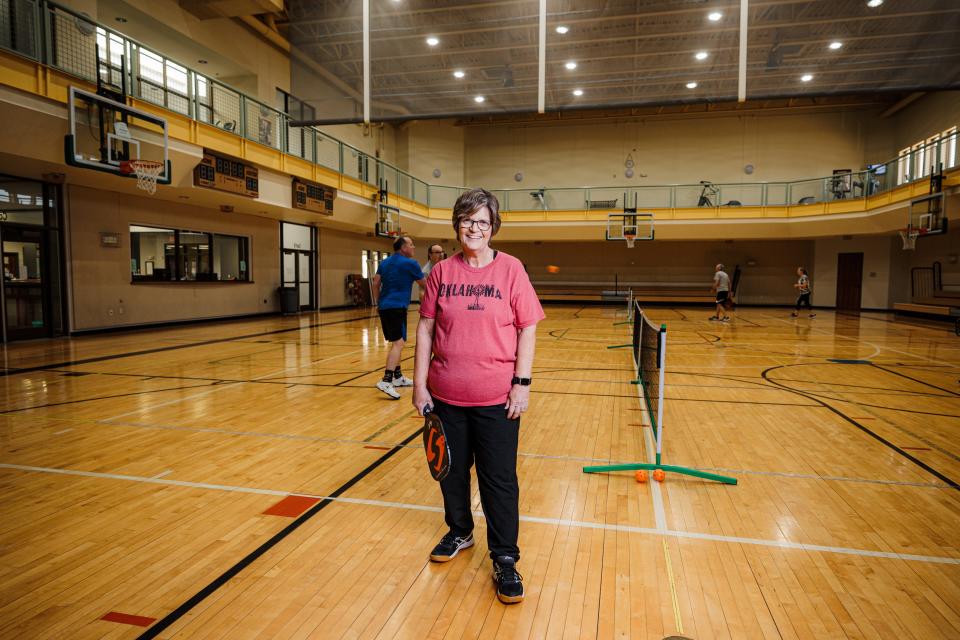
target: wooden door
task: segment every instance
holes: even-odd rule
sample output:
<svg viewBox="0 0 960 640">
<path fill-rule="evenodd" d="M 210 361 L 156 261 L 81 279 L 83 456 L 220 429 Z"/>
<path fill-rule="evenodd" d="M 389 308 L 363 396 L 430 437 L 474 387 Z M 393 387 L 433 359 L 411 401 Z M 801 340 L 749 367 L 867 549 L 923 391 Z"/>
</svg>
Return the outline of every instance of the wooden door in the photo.
<svg viewBox="0 0 960 640">
<path fill-rule="evenodd" d="M 858 253 L 842 253 L 838 255 L 836 298 L 836 310 L 841 311 L 859 311 L 861 307 L 863 252 Z"/>
</svg>

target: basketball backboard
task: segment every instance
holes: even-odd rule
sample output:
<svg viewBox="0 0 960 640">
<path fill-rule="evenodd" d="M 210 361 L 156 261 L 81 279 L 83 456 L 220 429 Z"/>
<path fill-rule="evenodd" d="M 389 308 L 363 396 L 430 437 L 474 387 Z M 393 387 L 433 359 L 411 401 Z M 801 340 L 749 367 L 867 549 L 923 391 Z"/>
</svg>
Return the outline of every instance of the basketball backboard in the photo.
<svg viewBox="0 0 960 640">
<path fill-rule="evenodd" d="M 616 212 L 607 214 L 607 222 L 605 239 L 609 241 L 626 241 L 630 247 L 635 240 L 654 240 L 654 214 L 647 212 Z"/>
<path fill-rule="evenodd" d="M 945 233 L 947 229 L 947 221 L 945 213 L 945 195 L 943 191 L 912 199 L 909 208 L 909 228 L 925 236 Z"/>
<path fill-rule="evenodd" d="M 398 208 L 377 202 L 377 212 L 378 216 L 375 231 L 376 235 L 382 237 L 395 238 L 399 236 L 401 232 L 400 225 L 400 212 Z"/>
<path fill-rule="evenodd" d="M 162 167 L 157 183 L 170 184 L 171 174 L 167 120 L 116 101 L 75 87 L 70 87 L 68 97 L 69 131 L 65 138 L 65 160 L 67 164 L 134 178 L 126 163 L 133 160 L 140 160 L 161 163 Z"/>
</svg>

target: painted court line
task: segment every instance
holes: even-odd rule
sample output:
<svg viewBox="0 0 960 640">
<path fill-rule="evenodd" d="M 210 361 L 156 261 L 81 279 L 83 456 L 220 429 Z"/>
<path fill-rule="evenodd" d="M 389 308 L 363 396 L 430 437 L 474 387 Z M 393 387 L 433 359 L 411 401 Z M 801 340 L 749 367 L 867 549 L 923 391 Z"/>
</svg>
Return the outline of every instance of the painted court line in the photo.
<svg viewBox="0 0 960 640">
<path fill-rule="evenodd" d="M 520 521 L 557 526 L 652 535 L 797 550 L 809 551 L 942 564 L 960 565 L 960 558 L 898 553 L 845 547 L 800 543 L 781 540 L 773 540 L 683 531 L 657 527 L 653 528 L 530 516 L 521 516 Z M 0 468 L 24 471 L 117 480 L 222 491 L 286 497 L 293 495 L 342 503 L 428 512 L 442 514 L 444 509 L 437 507 L 388 501 L 303 494 L 292 494 L 287 491 L 151 478 L 138 476 L 0 463 Z M 474 516 L 483 517 L 482 511 L 475 511 Z"/>
</svg>

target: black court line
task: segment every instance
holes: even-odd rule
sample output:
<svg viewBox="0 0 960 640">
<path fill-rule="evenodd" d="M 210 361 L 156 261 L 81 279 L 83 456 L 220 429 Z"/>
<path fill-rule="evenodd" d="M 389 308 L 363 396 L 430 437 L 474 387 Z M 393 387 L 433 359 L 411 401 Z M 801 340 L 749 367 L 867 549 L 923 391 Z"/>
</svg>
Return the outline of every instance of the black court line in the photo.
<svg viewBox="0 0 960 640">
<path fill-rule="evenodd" d="M 794 365 L 780 365 L 764 370 L 761 374 L 764 380 L 788 391 L 802 396 L 819 404 L 898 454 L 944 482 L 954 489 L 960 490 L 960 484 L 917 458 L 844 413 L 818 398 L 807 393 L 796 390 L 781 384 L 770 378 L 768 374 L 772 371 L 789 367 Z"/>
<path fill-rule="evenodd" d="M 371 374 L 381 371 L 385 370 L 385 366 L 375 369 L 371 370 L 341 381 L 336 383 L 331 386 L 340 387 L 344 386 L 348 383 Z M 400 360 L 400 362 L 408 361 L 415 358 L 415 354 L 414 356 L 409 356 Z"/>
<path fill-rule="evenodd" d="M 782 403 L 732 400 L 721 400 L 701 399 L 685 398 L 665 397 L 664 401 L 683 401 L 753 405 L 768 405 L 798 407 L 819 407 L 819 404 Z M 606 394 L 582 392 L 531 390 L 531 394 L 583 396 L 615 398 L 636 399 L 636 395 Z"/>
<path fill-rule="evenodd" d="M 283 333 L 372 319 L 378 316 L 372 315 L 355 318 L 307 325 L 256 333 L 191 343 L 181 344 L 97 357 L 19 368 L 10 368 L 0 371 L 0 377 L 41 371 L 126 358 L 163 352 L 222 343 L 269 335 L 273 335 Z"/>
<path fill-rule="evenodd" d="M 937 386 L 930 383 L 904 374 L 884 367 L 879 365 L 873 364 L 874 367 L 886 372 L 912 381 L 947 393 L 953 396 L 960 396 L 960 393 L 952 390 Z"/>
<path fill-rule="evenodd" d="M 343 494 L 400 451 L 409 443 L 419 436 L 423 428 L 419 427 L 413 433 L 308 510 L 291 523 L 247 555 L 139 636 L 137 640 L 148 640 L 156 637 L 247 567 L 295 531 Z"/>
<path fill-rule="evenodd" d="M 225 381 L 214 381 L 207 384 L 201 384 L 178 387 L 165 388 L 102 396 L 58 402 L 20 408 L 0 410 L 0 415 L 16 413 L 26 411 L 95 401 L 109 399 L 128 397 L 170 391 L 199 389 L 220 384 Z"/>
</svg>

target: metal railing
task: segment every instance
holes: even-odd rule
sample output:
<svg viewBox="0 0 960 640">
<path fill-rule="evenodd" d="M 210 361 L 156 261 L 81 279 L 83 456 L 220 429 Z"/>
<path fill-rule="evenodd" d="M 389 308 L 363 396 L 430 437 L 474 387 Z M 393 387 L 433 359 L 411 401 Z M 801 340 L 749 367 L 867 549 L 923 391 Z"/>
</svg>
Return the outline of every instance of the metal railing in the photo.
<svg viewBox="0 0 960 640">
<path fill-rule="evenodd" d="M 98 76 L 114 85 L 126 84 L 129 95 L 374 186 L 386 180 L 391 193 L 434 208 L 450 208 L 466 187 L 429 184 L 396 167 L 332 137 L 315 127 L 291 127 L 293 117 L 168 57 L 71 9 L 43 0 L 0 0 L 0 47 L 95 84 Z M 918 146 L 895 159 L 865 170 L 799 181 L 705 184 L 680 184 L 649 186 L 495 189 L 503 210 L 615 210 L 634 203 L 641 209 L 696 207 L 780 206 L 862 199 L 929 176 L 935 168 L 952 169 L 958 165 L 958 133 Z"/>
</svg>

